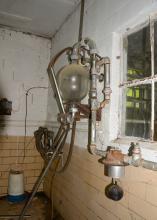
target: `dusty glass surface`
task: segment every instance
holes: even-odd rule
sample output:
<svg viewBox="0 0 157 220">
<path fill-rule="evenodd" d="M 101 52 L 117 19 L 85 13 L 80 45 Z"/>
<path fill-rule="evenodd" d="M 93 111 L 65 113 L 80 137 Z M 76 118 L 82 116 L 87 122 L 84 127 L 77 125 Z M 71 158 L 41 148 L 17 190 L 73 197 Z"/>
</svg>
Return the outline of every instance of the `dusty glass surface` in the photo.
<svg viewBox="0 0 157 220">
<path fill-rule="evenodd" d="M 62 97 L 64 101 L 79 102 L 87 95 L 89 86 L 89 74 L 87 70 L 84 66 L 77 64 L 70 64 L 61 69 L 58 73 L 58 74 L 57 78 L 59 87 L 61 94 Z"/>
<path fill-rule="evenodd" d="M 155 109 L 154 122 L 154 140 L 157 141 L 157 83 L 155 83 Z"/>
<path fill-rule="evenodd" d="M 154 73 L 157 74 L 157 21 L 155 21 L 154 24 Z"/>
<path fill-rule="evenodd" d="M 143 78 L 151 76 L 151 58 L 150 39 L 150 28 L 148 25 L 140 30 L 134 33 L 129 35 L 127 38 L 127 81 L 129 81 L 137 79 L 143 79 Z"/>
<path fill-rule="evenodd" d="M 148 85 L 144 85 L 136 86 L 125 89 L 125 94 L 126 100 L 125 104 L 126 108 L 125 117 L 125 135 L 128 136 L 140 137 L 145 139 L 149 139 L 150 137 L 150 131 L 151 111 L 151 85 L 147 84 Z"/>
</svg>

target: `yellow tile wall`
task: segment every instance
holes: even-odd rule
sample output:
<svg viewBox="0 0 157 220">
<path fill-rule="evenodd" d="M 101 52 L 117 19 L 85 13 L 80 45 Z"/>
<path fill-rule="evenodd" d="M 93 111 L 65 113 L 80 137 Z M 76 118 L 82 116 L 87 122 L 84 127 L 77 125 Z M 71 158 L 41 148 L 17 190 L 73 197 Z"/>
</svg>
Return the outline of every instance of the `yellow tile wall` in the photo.
<svg viewBox="0 0 157 220">
<path fill-rule="evenodd" d="M 24 170 L 24 176 L 25 190 L 27 191 L 31 191 L 34 184 L 42 169 L 43 165 L 43 160 L 37 150 L 36 150 L 34 138 L 32 137 L 27 137 L 26 139 L 25 150 L 24 152 L 24 137 L 14 136 L 0 136 L 0 196 L 5 195 L 7 194 L 8 182 L 9 170 L 17 165 L 22 169 Z M 39 190 L 40 190 L 44 189 L 43 188 L 42 184 Z M 25 158 L 23 156 L 25 151 Z"/>
<path fill-rule="evenodd" d="M 70 165 L 66 171 L 62 174 L 56 174 L 52 184 L 51 180 L 52 174 L 52 168 L 47 176 L 44 183 L 44 189 L 48 196 L 54 199 L 53 200 L 54 205 L 65 219 L 66 220 L 111 220 L 157 220 L 157 172 L 148 170 L 140 167 L 136 168 L 129 165 L 126 169 L 126 174 L 125 178 L 121 179 L 119 183 L 124 188 L 124 197 L 121 201 L 117 202 L 108 199 L 104 194 L 104 187 L 110 183 L 111 179 L 103 175 L 103 165 L 97 162 L 99 157 L 95 156 L 89 154 L 86 149 L 80 148 L 75 146 L 75 147 Z"/>
</svg>

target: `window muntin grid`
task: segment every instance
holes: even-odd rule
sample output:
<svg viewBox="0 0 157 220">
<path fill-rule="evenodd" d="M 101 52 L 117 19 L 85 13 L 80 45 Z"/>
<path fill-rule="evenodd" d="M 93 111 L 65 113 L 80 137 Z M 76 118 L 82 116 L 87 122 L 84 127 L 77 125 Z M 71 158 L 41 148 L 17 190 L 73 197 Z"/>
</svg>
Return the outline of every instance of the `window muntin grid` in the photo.
<svg viewBox="0 0 157 220">
<path fill-rule="evenodd" d="M 156 99 L 157 95 L 157 36 L 157 23 L 155 19 L 151 19 L 148 25 L 140 29 L 135 32 L 125 36 L 124 40 L 123 45 L 125 45 L 125 51 L 126 55 L 125 64 L 126 67 L 124 71 L 125 73 L 123 79 L 123 81 L 120 85 L 123 91 L 123 101 L 122 124 L 122 135 L 128 136 L 139 137 L 143 139 L 157 140 L 157 103 Z"/>
</svg>

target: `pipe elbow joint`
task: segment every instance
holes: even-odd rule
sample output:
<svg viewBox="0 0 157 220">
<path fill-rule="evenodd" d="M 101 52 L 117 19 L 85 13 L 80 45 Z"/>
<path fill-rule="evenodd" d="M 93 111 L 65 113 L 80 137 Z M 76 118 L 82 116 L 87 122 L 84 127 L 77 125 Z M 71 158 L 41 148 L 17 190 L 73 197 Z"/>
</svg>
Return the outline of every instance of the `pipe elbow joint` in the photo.
<svg viewBox="0 0 157 220">
<path fill-rule="evenodd" d="M 88 38 L 88 37 L 84 39 L 84 42 L 87 46 L 88 44 L 88 46 L 90 50 L 91 54 L 97 53 L 97 49 L 95 41 L 90 38 Z"/>
<path fill-rule="evenodd" d="M 106 64 L 104 65 L 110 64 L 110 58 L 108 57 L 103 57 L 103 59 L 102 59 L 104 64 Z"/>
</svg>

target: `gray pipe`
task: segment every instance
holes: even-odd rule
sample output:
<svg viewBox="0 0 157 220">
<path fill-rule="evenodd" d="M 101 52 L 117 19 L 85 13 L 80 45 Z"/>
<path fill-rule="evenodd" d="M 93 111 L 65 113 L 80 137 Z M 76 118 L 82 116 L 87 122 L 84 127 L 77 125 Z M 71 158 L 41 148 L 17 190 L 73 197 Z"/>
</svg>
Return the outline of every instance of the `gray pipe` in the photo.
<svg viewBox="0 0 157 220">
<path fill-rule="evenodd" d="M 81 0 L 81 4 L 80 17 L 79 31 L 78 41 L 79 43 L 82 39 L 83 26 L 84 14 L 84 10 L 85 0 Z"/>
<path fill-rule="evenodd" d="M 91 77 L 91 82 L 89 94 L 89 102 L 91 110 L 91 113 L 89 121 L 89 133 L 88 148 L 90 153 L 95 154 L 96 144 L 96 123 L 97 105 L 97 81 L 96 68 L 95 54 L 93 54 L 92 56 L 92 60 Z"/>
<path fill-rule="evenodd" d="M 95 41 L 87 37 L 87 38 L 84 39 L 85 44 L 87 44 L 90 50 L 90 53 L 93 54 L 97 53 L 97 50 Z"/>
<path fill-rule="evenodd" d="M 146 160 L 142 160 L 141 165 L 143 167 L 147 169 L 154 170 L 152 171 L 157 171 L 157 163 L 155 162 L 148 161 Z"/>
<path fill-rule="evenodd" d="M 103 92 L 105 97 L 105 100 L 108 101 L 110 100 L 111 89 L 110 88 L 110 59 L 107 57 L 103 58 L 105 59 L 105 65 L 104 69 L 105 67 L 105 71 L 104 78 L 105 76 L 104 83 L 104 88 Z"/>
<path fill-rule="evenodd" d="M 141 156 L 141 154 L 137 154 L 134 156 L 135 155 L 130 156 L 126 155 L 124 157 L 124 162 L 125 162 L 133 166 L 137 167 L 141 166 L 142 167 L 150 170 L 157 171 L 157 163 L 155 162 L 150 161 L 142 159 Z"/>
<path fill-rule="evenodd" d="M 55 70 L 51 67 L 52 68 L 48 68 L 47 72 L 48 72 L 49 79 L 51 84 L 51 86 L 56 96 L 56 99 L 57 103 L 60 113 L 64 113 L 65 115 L 65 111 L 62 98 L 59 90 L 56 78 L 54 71 Z"/>
</svg>

